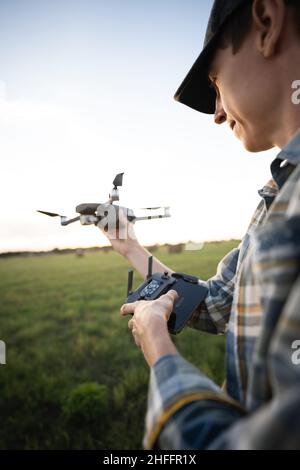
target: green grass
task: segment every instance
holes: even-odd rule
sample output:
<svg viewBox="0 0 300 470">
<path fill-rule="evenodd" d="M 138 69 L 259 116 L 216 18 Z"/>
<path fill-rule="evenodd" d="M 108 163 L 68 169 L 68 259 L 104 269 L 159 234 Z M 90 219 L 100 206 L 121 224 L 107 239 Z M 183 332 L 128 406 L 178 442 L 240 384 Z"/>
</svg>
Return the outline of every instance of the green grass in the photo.
<svg viewBox="0 0 300 470">
<path fill-rule="evenodd" d="M 125 298 L 128 265 L 117 253 L 91 253 L 79 259 L 74 254 L 2 259 L 0 263 L 0 339 L 6 342 L 6 365 L 0 366 L 0 449 L 140 449 L 142 440 L 149 373 L 140 351 L 135 347 L 125 319 L 120 317 L 119 309 Z M 221 385 L 224 377 L 224 338 L 211 336 L 188 329 L 175 338 L 176 345 L 184 356 Z M 197 275 L 204 280 L 215 274 L 217 262 L 238 243 L 232 242 L 206 244 L 203 251 L 169 255 L 163 247 L 155 255 L 175 270 Z M 135 282 L 136 287 L 141 279 L 136 275 Z"/>
</svg>

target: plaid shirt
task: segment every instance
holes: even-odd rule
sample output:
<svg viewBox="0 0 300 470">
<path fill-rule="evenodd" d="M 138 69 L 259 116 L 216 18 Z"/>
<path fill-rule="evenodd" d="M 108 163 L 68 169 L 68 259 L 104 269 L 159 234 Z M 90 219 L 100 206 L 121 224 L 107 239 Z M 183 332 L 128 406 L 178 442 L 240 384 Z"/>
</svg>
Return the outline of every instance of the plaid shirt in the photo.
<svg viewBox="0 0 300 470">
<path fill-rule="evenodd" d="M 144 448 L 177 449 L 257 449 L 300 448 L 300 363 L 300 355 L 293 349 L 300 346 L 300 131 L 271 164 L 272 179 L 259 193 L 262 199 L 253 217 L 247 232 L 239 246 L 228 254 L 218 265 L 217 274 L 206 282 L 209 291 L 205 301 L 191 319 L 189 326 L 214 334 L 227 333 L 227 390 L 223 390 L 179 355 L 163 356 L 151 369 Z"/>
</svg>

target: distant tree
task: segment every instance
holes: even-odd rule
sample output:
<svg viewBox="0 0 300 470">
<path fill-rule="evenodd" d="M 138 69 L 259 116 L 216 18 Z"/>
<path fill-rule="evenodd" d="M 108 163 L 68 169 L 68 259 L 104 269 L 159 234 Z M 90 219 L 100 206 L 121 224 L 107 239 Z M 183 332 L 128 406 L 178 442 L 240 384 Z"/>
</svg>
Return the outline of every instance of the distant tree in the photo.
<svg viewBox="0 0 300 470">
<path fill-rule="evenodd" d="M 152 253 L 156 252 L 158 250 L 159 246 L 160 245 L 157 244 L 149 246 L 146 248 Z"/>
<path fill-rule="evenodd" d="M 173 254 L 177 254 L 182 253 L 184 248 L 184 244 L 179 244 L 175 245 L 168 245 L 168 253 Z"/>
<path fill-rule="evenodd" d="M 82 257 L 86 254 L 85 253 L 84 249 L 80 248 L 79 247 L 76 251 L 76 256 L 78 257 Z"/>
<path fill-rule="evenodd" d="M 112 246 L 105 246 L 101 248 L 101 251 L 107 254 L 108 253 L 113 250 Z"/>
</svg>

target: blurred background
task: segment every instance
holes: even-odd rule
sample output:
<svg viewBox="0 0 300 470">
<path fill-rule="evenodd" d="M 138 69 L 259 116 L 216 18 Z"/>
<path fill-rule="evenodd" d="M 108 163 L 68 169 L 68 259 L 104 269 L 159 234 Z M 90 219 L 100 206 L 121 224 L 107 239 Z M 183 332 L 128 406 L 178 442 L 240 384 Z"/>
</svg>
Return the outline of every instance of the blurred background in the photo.
<svg viewBox="0 0 300 470">
<path fill-rule="evenodd" d="M 172 219 L 140 222 L 136 229 L 140 242 L 174 270 L 184 271 L 206 279 L 214 274 L 219 260 L 238 243 L 259 200 L 257 192 L 270 177 L 269 164 L 277 151 L 249 155 L 234 137 L 228 126 L 215 126 L 212 116 L 202 115 L 175 102 L 173 96 L 201 49 L 212 0 L 155 0 L 148 2 L 131 0 L 1 0 L 0 5 L 0 152 L 1 160 L 0 211 L 0 253 L 56 250 L 42 256 L 1 256 L 0 261 L 0 339 L 6 342 L 6 365 L 0 365 L 0 449 L 136 449 L 141 447 L 147 394 L 148 370 L 127 329 L 127 322 L 119 318 L 119 309 L 125 298 L 128 265 L 119 255 L 109 250 L 66 252 L 68 248 L 108 245 L 98 228 L 73 225 L 64 228 L 55 220 L 34 212 L 40 209 L 72 216 L 76 205 L 82 202 L 106 202 L 115 173 L 125 172 L 120 204 L 135 208 L 170 204 Z M 174 339 L 181 353 L 221 385 L 224 378 L 224 338 L 210 337 L 195 331 L 185 331 Z M 181 244 L 188 241 L 205 242 L 202 250 L 195 252 L 184 251 Z"/>
<path fill-rule="evenodd" d="M 227 125 L 215 126 L 212 116 L 202 115 L 174 101 L 173 96 L 201 49 L 212 0 L 155 0 L 147 3 L 133 0 L 2 0 L 0 4 L 0 131 L 1 183 L 0 251 L 36 250 L 105 244 L 106 240 L 95 227 L 83 228 L 76 224 L 64 229 L 55 221 L 36 213 L 36 208 L 73 216 L 75 206 L 82 202 L 106 202 L 115 173 L 125 171 L 124 186 L 121 192 L 121 203 L 135 208 L 153 205 L 171 205 L 172 219 L 150 223 L 144 222 L 137 227 L 139 239 L 145 244 L 194 240 L 199 241 L 241 238 L 259 198 L 257 191 L 270 178 L 269 164 L 275 152 L 252 154 L 245 152 Z"/>
</svg>

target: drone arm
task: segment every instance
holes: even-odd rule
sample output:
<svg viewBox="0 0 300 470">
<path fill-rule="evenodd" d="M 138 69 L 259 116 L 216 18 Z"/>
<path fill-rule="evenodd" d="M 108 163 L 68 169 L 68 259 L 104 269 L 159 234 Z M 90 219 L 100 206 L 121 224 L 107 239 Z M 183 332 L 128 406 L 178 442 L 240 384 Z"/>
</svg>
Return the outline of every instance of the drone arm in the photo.
<svg viewBox="0 0 300 470">
<path fill-rule="evenodd" d="M 134 222 L 139 221 L 148 220 L 159 219 L 169 217 L 171 216 L 166 215 L 158 215 L 156 216 L 149 216 L 139 217 L 135 217 Z"/>
<path fill-rule="evenodd" d="M 164 207 L 164 213 L 162 214 L 147 216 L 135 217 L 134 222 L 139 221 L 145 220 L 158 219 L 171 217 L 169 207 Z M 155 208 L 149 208 L 146 210 L 153 210 L 157 208 Z"/>
<path fill-rule="evenodd" d="M 80 220 L 80 216 L 70 219 L 69 219 L 66 217 L 61 216 L 61 225 L 64 226 L 65 226 Z"/>
</svg>

